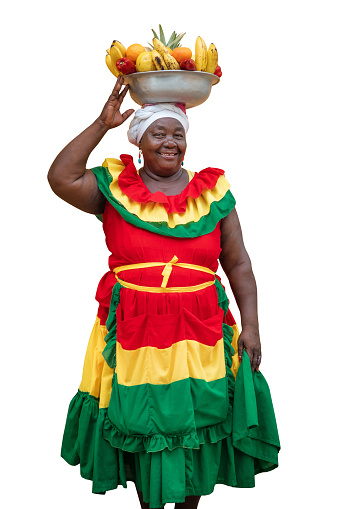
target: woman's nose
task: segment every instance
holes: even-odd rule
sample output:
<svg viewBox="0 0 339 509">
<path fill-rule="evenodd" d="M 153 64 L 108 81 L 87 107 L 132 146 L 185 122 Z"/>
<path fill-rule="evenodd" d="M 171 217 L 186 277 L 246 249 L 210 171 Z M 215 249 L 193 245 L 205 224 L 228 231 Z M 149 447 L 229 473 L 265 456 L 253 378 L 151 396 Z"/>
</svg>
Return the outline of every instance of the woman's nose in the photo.
<svg viewBox="0 0 339 509">
<path fill-rule="evenodd" d="M 164 139 L 164 143 L 166 146 L 173 147 L 177 144 L 176 143 L 172 136 L 167 136 L 165 140 Z"/>
</svg>

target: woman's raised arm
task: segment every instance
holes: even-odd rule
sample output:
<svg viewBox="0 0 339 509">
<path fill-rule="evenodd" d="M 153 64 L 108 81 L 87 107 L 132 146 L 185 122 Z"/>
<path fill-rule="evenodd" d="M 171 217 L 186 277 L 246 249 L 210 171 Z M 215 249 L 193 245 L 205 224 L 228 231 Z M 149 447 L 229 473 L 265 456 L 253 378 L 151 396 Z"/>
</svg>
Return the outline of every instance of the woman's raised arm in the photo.
<svg viewBox="0 0 339 509">
<path fill-rule="evenodd" d="M 48 180 L 52 189 L 60 198 L 74 206 L 88 213 L 99 214 L 103 212 L 105 204 L 105 199 L 98 187 L 96 179 L 93 173 L 86 168 L 87 161 L 90 154 L 104 136 L 108 130 L 120 126 L 135 110 L 130 109 L 123 113 L 119 111 L 124 98 L 128 90 L 128 85 L 121 91 L 123 83 L 123 78 L 119 77 L 112 92 L 99 117 L 86 129 L 66 146 L 59 154 L 54 161 L 48 173 Z"/>
<path fill-rule="evenodd" d="M 242 235 L 239 219 L 235 209 L 233 209 L 231 213 L 221 221 L 221 248 L 220 263 L 228 279 L 239 309 L 241 317 L 242 331 L 239 337 L 238 344 L 238 354 L 241 359 L 244 347 L 249 357 L 252 369 L 259 369 L 261 354 L 261 347 L 259 333 L 257 302 L 257 289 L 250 259 L 244 245 Z"/>
</svg>

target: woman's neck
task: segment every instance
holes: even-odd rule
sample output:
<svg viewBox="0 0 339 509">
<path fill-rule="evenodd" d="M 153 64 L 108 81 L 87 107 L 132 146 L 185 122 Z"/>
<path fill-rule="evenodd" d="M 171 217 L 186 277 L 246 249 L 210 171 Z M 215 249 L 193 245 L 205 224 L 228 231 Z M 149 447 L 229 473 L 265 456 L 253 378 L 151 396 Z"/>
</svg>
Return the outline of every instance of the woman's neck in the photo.
<svg viewBox="0 0 339 509">
<path fill-rule="evenodd" d="M 149 178 L 157 182 L 162 182 L 169 183 L 177 180 L 181 178 L 183 173 L 183 169 L 181 168 L 171 175 L 159 175 L 155 173 L 151 170 L 145 166 L 140 170 L 140 171 L 146 174 L 148 178 Z"/>
<path fill-rule="evenodd" d="M 173 175 L 165 176 L 158 175 L 154 173 L 147 168 L 141 168 L 139 173 L 141 178 L 148 189 L 152 193 L 159 191 L 163 192 L 165 195 L 170 196 L 180 194 L 187 185 L 189 181 L 187 171 L 181 168 Z"/>
</svg>

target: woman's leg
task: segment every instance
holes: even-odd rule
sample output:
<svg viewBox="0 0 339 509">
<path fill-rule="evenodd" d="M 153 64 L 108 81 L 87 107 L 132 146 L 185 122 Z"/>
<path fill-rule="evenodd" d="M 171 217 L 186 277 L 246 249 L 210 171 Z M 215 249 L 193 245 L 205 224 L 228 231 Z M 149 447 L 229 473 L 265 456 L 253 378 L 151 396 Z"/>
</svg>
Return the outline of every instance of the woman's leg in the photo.
<svg viewBox="0 0 339 509">
<path fill-rule="evenodd" d="M 199 496 L 188 496 L 185 498 L 185 502 L 181 503 L 176 503 L 175 505 L 175 509 L 197 509 L 199 501 L 201 497 Z M 142 492 L 138 490 L 137 491 L 137 492 L 140 503 L 142 509 L 149 509 L 149 504 L 144 502 L 143 499 Z M 158 509 L 164 509 L 162 508 L 164 507 L 160 508 Z"/>
<path fill-rule="evenodd" d="M 140 503 L 142 509 L 149 509 L 149 503 L 145 503 L 143 500 L 142 492 L 138 490 L 137 491 Z M 163 507 L 162 507 L 158 509 L 163 509 Z"/>
<path fill-rule="evenodd" d="M 199 501 L 201 497 L 199 496 L 188 496 L 185 498 L 185 502 L 181 503 L 176 503 L 175 505 L 175 509 L 196 509 L 198 506 Z"/>
</svg>

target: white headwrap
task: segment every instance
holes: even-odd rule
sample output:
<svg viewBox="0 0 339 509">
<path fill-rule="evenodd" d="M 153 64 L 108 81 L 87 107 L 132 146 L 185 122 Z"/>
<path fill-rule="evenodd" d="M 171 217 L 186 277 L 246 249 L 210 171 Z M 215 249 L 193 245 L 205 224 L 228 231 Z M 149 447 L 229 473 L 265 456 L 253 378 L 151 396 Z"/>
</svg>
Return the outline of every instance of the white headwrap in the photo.
<svg viewBox="0 0 339 509">
<path fill-rule="evenodd" d="M 184 112 L 184 108 L 182 105 L 178 106 L 172 103 L 157 103 L 159 104 L 145 105 L 140 109 L 136 111 L 127 133 L 128 138 L 131 143 L 139 147 L 139 143 L 146 129 L 156 120 L 160 118 L 166 118 L 168 117 L 177 119 L 183 126 L 187 134 L 189 125 L 188 118 Z"/>
</svg>

